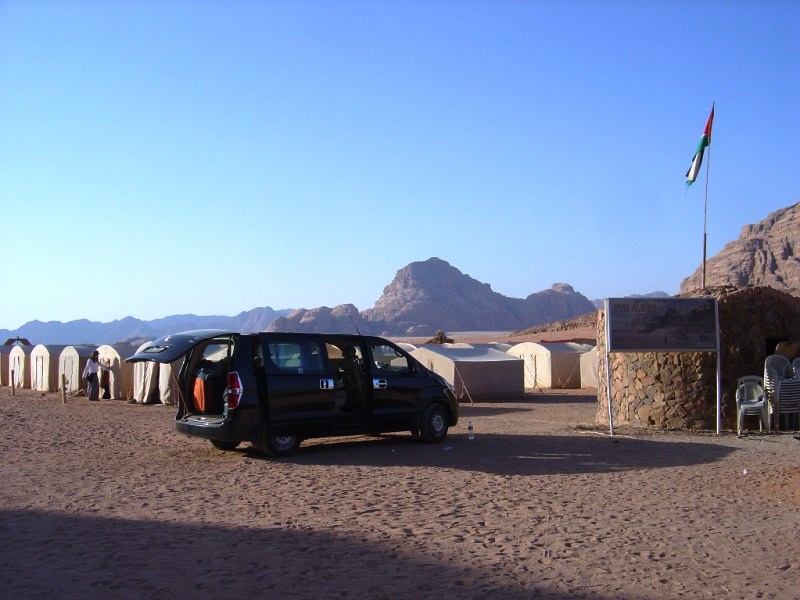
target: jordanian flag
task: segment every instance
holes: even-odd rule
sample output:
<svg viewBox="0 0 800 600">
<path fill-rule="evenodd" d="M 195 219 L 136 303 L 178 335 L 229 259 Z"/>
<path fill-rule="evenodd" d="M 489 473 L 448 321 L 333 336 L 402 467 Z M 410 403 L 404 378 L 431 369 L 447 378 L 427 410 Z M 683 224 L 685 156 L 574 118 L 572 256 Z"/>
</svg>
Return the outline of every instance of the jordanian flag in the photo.
<svg viewBox="0 0 800 600">
<path fill-rule="evenodd" d="M 686 172 L 687 185 L 694 183 L 700 171 L 703 159 L 705 148 L 710 145 L 711 139 L 712 126 L 714 115 L 714 107 L 712 104 L 712 109 L 699 144 L 695 154 L 690 169 Z"/>
</svg>

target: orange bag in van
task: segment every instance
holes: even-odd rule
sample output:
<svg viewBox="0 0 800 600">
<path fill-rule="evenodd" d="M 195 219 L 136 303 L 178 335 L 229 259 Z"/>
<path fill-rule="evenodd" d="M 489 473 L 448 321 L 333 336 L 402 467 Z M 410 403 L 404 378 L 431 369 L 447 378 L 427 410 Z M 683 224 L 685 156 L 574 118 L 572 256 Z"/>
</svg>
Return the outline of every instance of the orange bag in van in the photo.
<svg viewBox="0 0 800 600">
<path fill-rule="evenodd" d="M 205 409 L 205 381 L 199 377 L 195 377 L 193 394 L 194 404 L 196 409 L 202 413 Z"/>
</svg>

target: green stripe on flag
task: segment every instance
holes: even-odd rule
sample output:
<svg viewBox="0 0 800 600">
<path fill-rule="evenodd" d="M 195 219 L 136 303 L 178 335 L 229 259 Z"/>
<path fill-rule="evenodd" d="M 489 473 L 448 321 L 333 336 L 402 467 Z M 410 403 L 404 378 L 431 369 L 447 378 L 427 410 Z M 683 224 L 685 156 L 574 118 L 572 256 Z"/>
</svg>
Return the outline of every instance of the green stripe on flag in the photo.
<svg viewBox="0 0 800 600">
<path fill-rule="evenodd" d="M 713 105 L 702 136 L 692 161 L 692 164 L 686 174 L 687 181 L 687 185 L 694 183 L 700 171 L 703 159 L 705 148 L 710 145 L 711 133 L 713 122 L 715 108 Z"/>
</svg>

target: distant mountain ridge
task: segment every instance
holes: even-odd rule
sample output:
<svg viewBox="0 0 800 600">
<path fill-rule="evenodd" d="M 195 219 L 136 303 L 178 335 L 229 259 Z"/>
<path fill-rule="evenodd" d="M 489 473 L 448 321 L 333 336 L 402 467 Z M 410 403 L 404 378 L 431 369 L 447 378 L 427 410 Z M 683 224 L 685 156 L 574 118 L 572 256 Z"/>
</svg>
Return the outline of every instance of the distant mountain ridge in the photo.
<svg viewBox="0 0 800 600">
<path fill-rule="evenodd" d="M 18 337 L 26 338 L 34 344 L 104 344 L 151 339 L 172 333 L 194 329 L 212 328 L 246 332 L 267 331 L 330 332 L 394 335 L 431 335 L 440 329 L 447 331 L 513 330 L 572 317 L 593 311 L 594 307 L 590 301 L 567 284 L 556 284 L 550 289 L 532 294 L 523 299 L 507 297 L 492 290 L 489 284 L 480 282 L 463 273 L 445 261 L 436 257 L 412 263 L 398 271 L 373 308 L 360 312 L 353 304 L 309 309 L 289 309 L 275 310 L 270 307 L 256 308 L 234 316 L 182 314 L 146 321 L 128 317 L 108 323 L 103 323 L 81 319 L 65 323 L 32 321 L 15 330 L 0 330 L 2 339 Z"/>
<path fill-rule="evenodd" d="M 192 314 L 175 315 L 153 320 L 143 321 L 130 316 L 107 323 L 92 321 L 85 319 L 75 320 L 65 323 L 56 321 L 42 322 L 37 320 L 29 322 L 15 330 L 0 329 L 0 344 L 4 339 L 20 337 L 28 339 L 34 344 L 111 344 L 129 340 L 140 340 L 157 338 L 167 334 L 196 329 L 223 329 L 237 331 L 263 331 L 277 317 L 289 314 L 290 310 L 275 310 L 270 307 L 263 307 L 240 313 L 234 317 L 217 315 L 211 316 L 200 316 Z"/>
<path fill-rule="evenodd" d="M 624 297 L 629 298 L 668 298 L 671 296 L 667 293 L 662 291 L 656 291 L 646 294 L 632 294 Z M 592 301 L 594 305 L 597 309 L 603 308 L 605 299 L 595 299 Z"/>
<path fill-rule="evenodd" d="M 549 289 L 531 294 L 525 298 L 510 298 L 493 291 L 490 285 L 473 279 L 441 259 L 434 258 L 412 263 L 399 270 L 372 309 L 360 311 L 352 304 L 310 309 L 288 309 L 256 308 L 234 316 L 182 314 L 146 321 L 128 317 L 108 323 L 95 322 L 84 319 L 64 323 L 32 321 L 15 330 L 0 330 L 0 339 L 22 337 L 36 344 L 99 344 L 148 339 L 191 329 L 213 328 L 249 332 L 262 331 L 355 332 L 396 336 L 427 336 L 439 331 L 515 331 L 573 318 L 595 311 L 601 301 L 591 301 L 567 284 L 555 284 Z M 707 262 L 707 286 L 767 285 L 800 297 L 800 203 L 774 212 L 761 222 L 744 227 L 738 240 L 731 242 Z M 700 287 L 701 267 L 681 283 L 681 294 Z M 669 297 L 665 292 L 652 292 L 641 297 Z"/>
</svg>

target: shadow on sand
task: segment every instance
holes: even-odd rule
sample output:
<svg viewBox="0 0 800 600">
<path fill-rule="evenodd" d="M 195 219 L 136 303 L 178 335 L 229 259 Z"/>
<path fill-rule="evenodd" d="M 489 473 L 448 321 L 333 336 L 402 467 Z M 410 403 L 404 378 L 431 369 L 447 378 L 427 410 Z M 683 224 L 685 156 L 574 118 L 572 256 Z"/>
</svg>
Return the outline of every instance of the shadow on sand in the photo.
<svg viewBox="0 0 800 600">
<path fill-rule="evenodd" d="M 470 441 L 465 434 L 450 434 L 443 444 L 427 445 L 409 435 L 385 435 L 378 438 L 339 438 L 334 441 L 308 440 L 295 456 L 281 460 L 301 464 L 426 467 L 444 467 L 504 476 L 527 476 L 618 472 L 636 469 L 666 468 L 695 465 L 717 461 L 731 453 L 735 449 L 714 443 L 665 440 L 646 440 L 587 434 L 568 435 L 525 435 L 483 434 Z"/>
<path fill-rule="evenodd" d="M 489 578 L 479 569 L 462 565 L 452 558 L 402 552 L 385 544 L 306 529 L 230 527 L 218 524 L 184 524 L 19 510 L 0 511 L 0 597 L 8 598 L 76 600 L 138 598 L 159 599 L 304 598 L 459 598 L 556 599 L 585 597 L 572 592 L 568 595 L 532 588 L 527 589 L 495 583 L 499 577 Z"/>
</svg>

